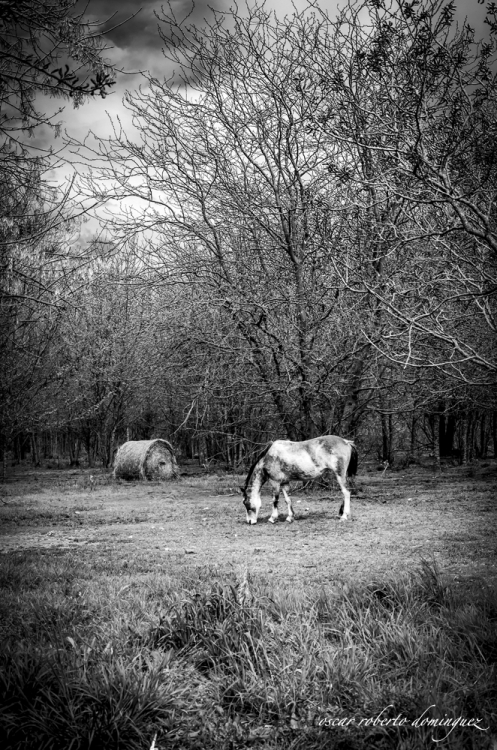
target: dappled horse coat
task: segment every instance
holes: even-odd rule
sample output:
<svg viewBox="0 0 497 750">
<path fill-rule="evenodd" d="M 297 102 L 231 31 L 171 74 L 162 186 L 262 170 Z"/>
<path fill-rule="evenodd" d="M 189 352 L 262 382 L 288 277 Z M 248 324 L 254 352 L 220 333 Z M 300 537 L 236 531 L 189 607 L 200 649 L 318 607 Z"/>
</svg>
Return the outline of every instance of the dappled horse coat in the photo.
<svg viewBox="0 0 497 750">
<path fill-rule="evenodd" d="M 341 437 L 329 435 L 298 442 L 286 440 L 278 440 L 272 443 L 259 455 L 250 468 L 244 485 L 241 490 L 249 524 L 256 524 L 261 503 L 260 489 L 266 481 L 270 482 L 273 493 L 273 510 L 268 522 L 274 523 L 278 517 L 278 506 L 280 489 L 286 500 L 288 511 L 287 521 L 292 522 L 294 518 L 291 500 L 286 490 L 291 480 L 307 481 L 318 478 L 328 471 L 333 471 L 342 491 L 344 499 L 340 512 L 342 521 L 350 517 L 350 493 L 346 485 L 347 478 L 355 475 L 357 471 L 358 455 L 354 443 Z M 250 493 L 247 489 L 252 478 L 252 485 Z"/>
</svg>

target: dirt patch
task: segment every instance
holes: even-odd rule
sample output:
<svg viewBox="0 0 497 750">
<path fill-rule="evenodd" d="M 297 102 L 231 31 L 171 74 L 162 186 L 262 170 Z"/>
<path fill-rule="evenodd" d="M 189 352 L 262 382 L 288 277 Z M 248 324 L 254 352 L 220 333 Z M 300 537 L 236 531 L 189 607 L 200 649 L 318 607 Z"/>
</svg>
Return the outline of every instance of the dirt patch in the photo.
<svg viewBox="0 0 497 750">
<path fill-rule="evenodd" d="M 255 527 L 246 526 L 242 501 L 236 490 L 242 479 L 232 475 L 188 477 L 165 483 L 138 482 L 117 484 L 106 480 L 87 487 L 78 472 L 57 472 L 57 476 L 19 477 L 3 486 L 0 509 L 0 552 L 7 553 L 29 549 L 47 550 L 75 550 L 79 554 L 118 560 L 137 560 L 167 569 L 188 565 L 230 570 L 244 564 L 254 573 L 280 576 L 287 582 L 321 585 L 333 580 L 364 579 L 407 573 L 419 565 L 421 559 L 435 559 L 444 573 L 454 579 L 481 578 L 497 583 L 495 472 L 493 466 L 473 477 L 465 469 L 451 470 L 438 475 L 414 470 L 396 474 L 364 474 L 358 478 L 358 494 L 352 498 L 352 521 L 341 523 L 337 515 L 340 502 L 339 489 L 308 494 L 295 487 L 292 493 L 296 518 L 293 524 L 286 523 L 283 507 L 278 524 L 267 524 L 271 508 L 270 496 L 265 494 L 260 521 Z"/>
</svg>

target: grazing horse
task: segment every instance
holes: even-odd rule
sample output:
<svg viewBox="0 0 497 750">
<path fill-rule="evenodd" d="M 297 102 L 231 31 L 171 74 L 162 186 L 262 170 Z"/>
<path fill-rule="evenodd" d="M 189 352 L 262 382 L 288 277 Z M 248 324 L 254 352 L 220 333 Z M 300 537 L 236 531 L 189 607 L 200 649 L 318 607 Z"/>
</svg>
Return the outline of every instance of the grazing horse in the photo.
<svg viewBox="0 0 497 750">
<path fill-rule="evenodd" d="M 320 477 L 328 470 L 333 471 L 342 491 L 344 498 L 339 514 L 342 521 L 347 520 L 350 513 L 350 493 L 346 486 L 346 476 L 352 477 L 357 473 L 358 455 L 353 442 L 337 436 L 330 435 L 299 442 L 294 442 L 287 440 L 278 440 L 267 446 L 254 462 L 249 471 L 244 486 L 240 487 L 246 512 L 247 523 L 256 525 L 261 504 L 260 490 L 264 483 L 269 480 L 273 494 L 273 510 L 268 522 L 274 523 L 278 517 L 278 505 L 280 489 L 282 490 L 288 509 L 287 523 L 295 520 L 291 500 L 286 490 L 291 480 L 311 480 Z M 249 494 L 248 486 L 253 476 L 252 486 Z"/>
</svg>

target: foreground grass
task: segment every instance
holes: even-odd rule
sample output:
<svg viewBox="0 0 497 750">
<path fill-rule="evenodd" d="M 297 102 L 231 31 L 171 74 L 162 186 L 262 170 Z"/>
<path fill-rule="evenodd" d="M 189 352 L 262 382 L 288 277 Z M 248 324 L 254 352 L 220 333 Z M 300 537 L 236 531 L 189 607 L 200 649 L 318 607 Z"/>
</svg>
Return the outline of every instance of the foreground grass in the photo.
<svg viewBox="0 0 497 750">
<path fill-rule="evenodd" d="M 457 591 L 444 585 L 440 573 L 433 565 L 425 564 L 408 580 L 388 580 L 365 586 L 335 588 L 309 594 L 250 579 L 244 571 L 228 580 L 209 570 L 186 573 L 179 580 L 162 573 L 141 574 L 119 568 L 98 569 L 72 554 L 44 556 L 24 553 L 2 558 L 0 565 L 1 660 L 0 665 L 0 747 L 7 748 L 66 749 L 101 748 L 201 750 L 255 747 L 271 748 L 356 750 L 368 748 L 490 748 L 497 733 L 497 597 L 487 590 Z M 461 717 L 474 725 L 453 727 L 452 722 Z M 429 726 L 428 721 L 445 721 L 445 726 Z"/>
</svg>

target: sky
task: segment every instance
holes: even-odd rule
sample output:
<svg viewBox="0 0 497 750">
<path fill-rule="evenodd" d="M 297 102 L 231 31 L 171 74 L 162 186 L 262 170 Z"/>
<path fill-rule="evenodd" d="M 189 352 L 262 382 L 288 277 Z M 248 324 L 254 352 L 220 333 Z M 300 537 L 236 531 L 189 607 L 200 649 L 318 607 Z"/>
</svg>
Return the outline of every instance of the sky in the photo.
<svg viewBox="0 0 497 750">
<path fill-rule="evenodd" d="M 164 0 L 89 0 L 80 0 L 81 8 L 87 7 L 87 15 L 93 20 L 104 22 L 105 39 L 110 48 L 105 52 L 110 61 L 127 72 L 119 74 L 112 94 L 102 101 L 99 97 L 80 108 L 74 117 L 69 104 L 62 118 L 70 136 L 81 137 L 90 127 L 100 135 L 111 134 L 108 115 L 126 117 L 122 104 L 124 91 L 136 89 L 140 82 L 140 76 L 135 73 L 141 70 L 147 70 L 161 78 L 167 71 L 167 64 L 162 54 L 163 42 L 158 33 L 158 22 L 154 15 L 154 10 L 159 11 Z M 486 9 L 476 0 L 457 0 L 458 15 L 461 19 L 467 16 L 479 36 L 485 33 L 484 18 Z M 200 25 L 209 13 L 209 6 L 221 10 L 230 8 L 231 0 L 197 0 L 189 20 Z M 266 0 L 266 8 L 275 10 L 279 17 L 293 12 L 292 4 L 297 10 L 303 10 L 307 4 L 305 0 L 274 0 Z M 190 0 L 172 0 L 172 7 L 179 17 L 185 16 L 191 8 Z M 321 7 L 334 18 L 337 8 L 344 0 L 318 0 Z"/>
<path fill-rule="evenodd" d="M 62 122 L 62 129 L 70 138 L 83 141 L 90 130 L 98 136 L 105 138 L 112 134 L 110 119 L 119 117 L 126 130 L 132 131 L 129 113 L 123 108 L 122 99 L 126 90 L 135 90 L 143 80 L 139 71 L 149 71 L 158 78 L 164 77 L 170 69 L 162 53 L 164 43 L 158 32 L 158 21 L 154 14 L 154 10 L 160 13 L 161 5 L 168 6 L 164 0 L 79 0 L 76 9 L 85 10 L 85 14 L 90 20 L 101 22 L 108 48 L 105 54 L 109 61 L 125 72 L 118 73 L 113 93 L 104 99 L 96 97 L 74 111 L 69 103 L 57 120 Z M 196 0 L 193 9 L 190 0 L 171 0 L 171 6 L 178 18 L 183 18 L 191 11 L 189 22 L 202 26 L 205 18 L 211 16 L 210 6 L 219 10 L 228 10 L 233 0 Z M 484 23 L 485 7 L 476 0 L 456 0 L 458 19 L 463 20 L 465 16 L 475 29 L 477 37 L 485 36 L 486 30 Z M 274 10 L 279 17 L 293 13 L 294 9 L 301 12 L 307 5 L 307 0 L 266 0 L 266 10 Z M 334 18 L 340 5 L 344 4 L 344 0 L 318 0 L 320 7 Z M 70 172 L 66 166 L 53 173 L 53 182 L 59 182 L 67 178 Z M 48 110 L 61 104 L 48 99 L 44 104 Z M 239 7 L 243 8 L 245 0 L 240 0 Z M 60 141 L 53 145 L 60 147 Z"/>
<path fill-rule="evenodd" d="M 158 32 L 159 23 L 153 11 L 160 13 L 161 6 L 167 7 L 167 2 L 160 0 L 103 0 L 79 0 L 77 7 L 88 8 L 86 15 L 93 21 L 102 21 L 106 42 L 109 46 L 106 55 L 110 61 L 125 72 L 119 74 L 112 94 L 103 102 L 99 99 L 87 103 L 70 122 L 66 122 L 66 127 L 72 136 L 86 132 L 89 127 L 103 135 L 110 132 L 108 115 L 113 116 L 119 115 L 127 121 L 128 117 L 122 106 L 122 100 L 125 90 L 135 90 L 142 81 L 138 71 L 148 71 L 159 78 L 164 77 L 170 69 L 163 55 L 164 43 Z M 196 0 L 193 9 L 191 0 L 171 0 L 171 6 L 178 19 L 184 18 L 190 13 L 188 21 L 200 26 L 204 25 L 204 19 L 213 17 L 210 8 L 227 11 L 232 4 L 231 0 Z M 278 17 L 293 12 L 292 0 L 266 0 L 266 9 L 277 11 Z M 321 6 L 334 13 L 340 0 L 321 0 Z M 294 0 L 295 9 L 300 10 L 307 6 L 306 0 Z M 245 0 L 240 0 L 239 7 L 243 8 Z"/>
<path fill-rule="evenodd" d="M 113 93 L 106 98 L 103 103 L 101 99 L 89 102 L 79 111 L 77 120 L 67 129 L 71 133 L 84 132 L 87 124 L 100 133 L 110 132 L 107 113 L 111 116 L 119 115 L 127 119 L 121 100 L 126 90 L 135 90 L 143 81 L 139 71 L 147 71 L 160 79 L 168 73 L 168 64 L 163 55 L 164 43 L 158 32 L 159 23 L 153 11 L 160 14 L 161 6 L 167 7 L 167 1 L 161 0 L 89 0 L 79 0 L 76 10 L 79 6 L 88 8 L 86 16 L 94 22 L 101 21 L 106 44 L 109 48 L 104 56 L 122 72 L 118 74 Z M 190 22 L 202 26 L 206 16 L 212 16 L 209 6 L 222 10 L 227 9 L 230 3 L 226 0 L 195 0 L 195 7 L 189 18 Z M 192 4 L 189 0 L 172 0 L 171 5 L 179 20 L 186 17 L 191 10 Z"/>
</svg>

